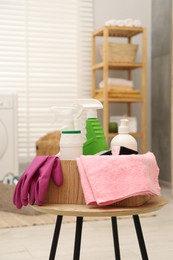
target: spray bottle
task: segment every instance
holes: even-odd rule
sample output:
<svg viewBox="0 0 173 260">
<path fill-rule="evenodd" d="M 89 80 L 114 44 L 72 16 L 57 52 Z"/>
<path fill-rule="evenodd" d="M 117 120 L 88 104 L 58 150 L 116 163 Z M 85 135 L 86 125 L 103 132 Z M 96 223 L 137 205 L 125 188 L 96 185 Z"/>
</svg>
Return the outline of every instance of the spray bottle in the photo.
<svg viewBox="0 0 173 260">
<path fill-rule="evenodd" d="M 74 121 L 73 116 L 75 115 L 75 111 L 74 107 L 69 105 L 70 106 L 65 106 L 55 107 L 51 107 L 51 110 L 55 112 L 56 116 L 59 116 L 62 120 L 63 118 L 63 127 L 59 130 L 61 130 L 60 147 L 60 152 L 56 155 L 59 156 L 61 160 L 74 160 L 78 157 L 83 154 L 83 141 L 82 137 L 81 132 L 80 130 L 75 130 Z"/>
<path fill-rule="evenodd" d="M 65 102 L 66 106 L 61 106 L 53 107 L 52 109 L 58 113 L 60 117 L 64 116 L 64 125 L 62 129 L 69 130 L 80 130 L 81 132 L 82 137 L 83 141 L 83 154 L 88 155 L 86 154 L 91 155 L 108 149 L 108 148 L 102 127 L 100 122 L 97 117 L 97 109 L 102 109 L 103 107 L 102 103 L 95 99 L 75 99 L 77 100 L 67 102 L 67 99 Z"/>
<path fill-rule="evenodd" d="M 93 155 L 102 151 L 108 150 L 108 146 L 106 142 L 106 138 L 105 138 L 101 123 L 97 117 L 97 111 L 98 109 L 102 109 L 103 107 L 102 103 L 96 99 L 78 99 L 77 98 L 76 103 L 78 107 L 78 111 L 80 111 L 75 118 L 74 123 L 76 127 L 81 129 L 82 134 L 84 143 L 83 144 L 83 154 L 86 155 Z"/>
<path fill-rule="evenodd" d="M 93 155 L 102 151 L 104 151 L 108 149 L 108 147 L 101 123 L 97 117 L 97 113 L 96 109 L 100 108 L 102 107 L 92 107 L 87 110 L 86 129 L 86 140 L 83 145 L 83 154 L 86 155 Z"/>
<path fill-rule="evenodd" d="M 129 134 L 129 120 L 127 119 L 121 119 L 120 122 L 120 126 L 118 128 L 118 135 L 116 135 L 111 141 L 111 145 L 110 143 L 111 149 L 115 146 L 123 146 L 132 150 L 136 151 L 138 150 L 137 145 L 137 143 L 134 137 Z"/>
</svg>

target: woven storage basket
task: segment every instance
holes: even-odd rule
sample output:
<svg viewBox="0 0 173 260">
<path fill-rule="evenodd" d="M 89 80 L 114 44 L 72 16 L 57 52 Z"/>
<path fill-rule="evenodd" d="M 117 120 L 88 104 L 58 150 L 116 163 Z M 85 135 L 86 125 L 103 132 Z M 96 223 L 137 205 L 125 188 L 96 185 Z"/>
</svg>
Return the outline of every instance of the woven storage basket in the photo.
<svg viewBox="0 0 173 260">
<path fill-rule="evenodd" d="M 59 146 L 60 138 L 60 131 L 57 131 L 50 133 L 40 138 L 36 143 L 36 153 L 39 157 L 40 155 L 47 156 L 55 155 L 59 152 L 60 148 Z"/>
<path fill-rule="evenodd" d="M 109 43 L 109 52 L 108 61 L 111 62 L 127 62 L 131 63 L 135 62 L 138 46 L 137 44 L 133 44 L 115 43 Z M 100 46 L 100 50 L 102 58 L 103 60 L 103 46 Z"/>
</svg>

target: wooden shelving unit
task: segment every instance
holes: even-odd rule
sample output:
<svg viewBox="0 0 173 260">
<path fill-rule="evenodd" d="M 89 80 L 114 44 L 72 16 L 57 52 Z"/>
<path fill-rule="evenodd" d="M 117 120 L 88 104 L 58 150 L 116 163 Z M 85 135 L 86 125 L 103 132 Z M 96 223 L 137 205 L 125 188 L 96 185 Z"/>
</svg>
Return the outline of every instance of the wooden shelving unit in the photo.
<svg viewBox="0 0 173 260">
<path fill-rule="evenodd" d="M 92 97 L 100 100 L 103 104 L 103 125 L 104 131 L 107 141 L 116 134 L 109 133 L 108 129 L 109 121 L 109 103 L 127 103 L 127 115 L 131 117 L 131 107 L 132 103 L 141 103 L 141 133 L 134 133 L 133 135 L 137 137 L 141 137 L 141 148 L 142 152 L 146 152 L 147 148 L 146 131 L 146 29 L 141 27 L 140 28 L 126 27 L 119 27 L 105 26 L 92 33 Z M 141 62 L 137 63 L 133 63 L 123 62 L 119 63 L 115 62 L 109 62 L 108 58 L 109 48 L 109 39 L 112 37 L 122 38 L 126 38 L 128 43 L 132 43 L 132 38 L 138 35 L 141 35 L 141 43 L 142 53 Z M 128 75 L 127 79 L 132 80 L 132 70 L 137 70 L 135 69 L 141 70 L 141 90 L 123 91 L 118 91 L 110 90 L 108 86 L 109 70 L 120 70 L 127 71 Z M 98 63 L 96 60 L 96 37 L 102 37 L 103 43 L 103 61 Z M 96 82 L 96 70 L 103 70 L 103 77 L 104 85 L 102 89 L 98 89 Z"/>
</svg>

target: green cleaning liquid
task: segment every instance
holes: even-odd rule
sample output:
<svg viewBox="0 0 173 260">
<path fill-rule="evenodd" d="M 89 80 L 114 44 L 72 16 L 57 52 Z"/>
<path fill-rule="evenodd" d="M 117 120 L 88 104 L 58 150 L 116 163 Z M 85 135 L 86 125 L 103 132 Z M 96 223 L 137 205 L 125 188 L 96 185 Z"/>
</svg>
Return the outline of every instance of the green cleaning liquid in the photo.
<svg viewBox="0 0 173 260">
<path fill-rule="evenodd" d="M 93 155 L 102 151 L 104 151 L 108 149 L 108 147 L 104 133 L 100 121 L 99 122 L 98 118 L 88 118 L 86 121 L 86 137 L 87 141 L 83 144 L 83 154 L 86 155 Z"/>
</svg>

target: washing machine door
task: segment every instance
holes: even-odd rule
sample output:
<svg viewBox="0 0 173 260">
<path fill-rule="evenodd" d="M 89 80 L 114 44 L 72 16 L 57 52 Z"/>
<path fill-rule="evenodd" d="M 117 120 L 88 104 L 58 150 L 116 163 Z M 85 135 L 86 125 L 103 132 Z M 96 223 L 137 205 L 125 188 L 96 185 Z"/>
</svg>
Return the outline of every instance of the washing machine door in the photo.
<svg viewBox="0 0 173 260">
<path fill-rule="evenodd" d="M 7 148 L 7 141 L 8 143 L 7 136 L 7 130 L 5 126 L 1 120 L 0 122 L 0 159 L 2 158 L 5 153 L 5 152 Z"/>
</svg>

